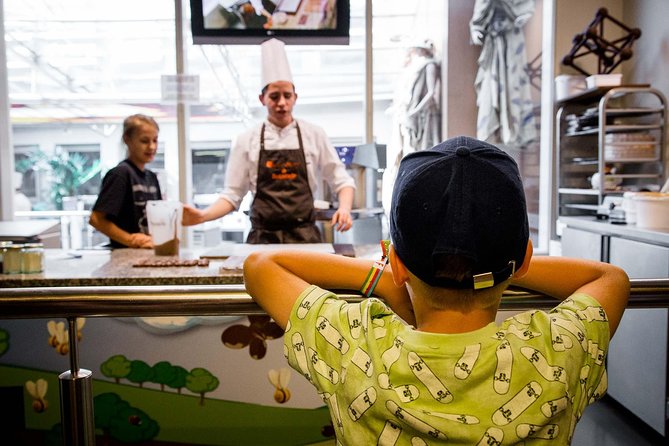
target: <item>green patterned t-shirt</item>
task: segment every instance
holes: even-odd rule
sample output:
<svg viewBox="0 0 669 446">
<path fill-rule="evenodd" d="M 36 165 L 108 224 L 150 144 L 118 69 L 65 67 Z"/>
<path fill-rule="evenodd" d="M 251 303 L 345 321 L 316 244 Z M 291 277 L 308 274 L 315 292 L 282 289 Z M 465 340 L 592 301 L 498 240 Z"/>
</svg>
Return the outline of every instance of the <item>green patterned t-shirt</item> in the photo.
<svg viewBox="0 0 669 446">
<path fill-rule="evenodd" d="M 533 443 L 562 445 L 570 442 L 576 424 L 586 406 L 603 395 L 607 386 L 604 360 L 609 344 L 609 327 L 604 311 L 597 301 L 585 294 L 575 294 L 550 311 L 528 311 L 507 319 L 498 327 L 494 322 L 476 331 L 460 334 L 439 334 L 418 331 L 405 323 L 380 300 L 371 298 L 356 304 L 338 300 L 334 294 L 311 285 L 301 294 L 292 311 L 284 339 L 285 352 L 291 366 L 313 383 L 329 408 L 338 442 L 345 445 L 411 445 L 457 444 L 486 445 Z"/>
</svg>

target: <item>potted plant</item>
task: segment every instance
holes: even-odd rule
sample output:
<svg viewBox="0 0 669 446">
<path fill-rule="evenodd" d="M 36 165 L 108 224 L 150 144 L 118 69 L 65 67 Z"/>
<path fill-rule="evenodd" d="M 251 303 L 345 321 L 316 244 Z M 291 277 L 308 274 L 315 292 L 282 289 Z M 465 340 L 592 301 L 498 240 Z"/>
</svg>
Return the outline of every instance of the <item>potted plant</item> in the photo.
<svg viewBox="0 0 669 446">
<path fill-rule="evenodd" d="M 48 154 L 41 150 L 34 151 L 30 157 L 32 169 L 48 171 L 51 199 L 57 210 L 63 209 L 63 198 L 70 196 L 77 196 L 79 187 L 101 172 L 100 160 L 91 161 L 82 155 L 77 153 L 70 153 L 58 147 L 55 152 Z"/>
</svg>

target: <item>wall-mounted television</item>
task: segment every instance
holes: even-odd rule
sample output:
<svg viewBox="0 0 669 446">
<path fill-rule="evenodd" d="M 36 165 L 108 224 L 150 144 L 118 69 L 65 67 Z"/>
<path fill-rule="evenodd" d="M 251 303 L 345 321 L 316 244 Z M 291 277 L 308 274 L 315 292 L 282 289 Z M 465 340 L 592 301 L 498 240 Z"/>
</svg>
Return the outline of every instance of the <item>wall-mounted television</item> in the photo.
<svg viewBox="0 0 669 446">
<path fill-rule="evenodd" d="M 194 44 L 218 44 L 222 45 L 241 44 L 258 44 L 274 36 L 288 44 L 312 44 L 345 45 L 349 44 L 350 8 L 349 0 L 190 0 L 191 8 L 191 25 Z"/>
</svg>

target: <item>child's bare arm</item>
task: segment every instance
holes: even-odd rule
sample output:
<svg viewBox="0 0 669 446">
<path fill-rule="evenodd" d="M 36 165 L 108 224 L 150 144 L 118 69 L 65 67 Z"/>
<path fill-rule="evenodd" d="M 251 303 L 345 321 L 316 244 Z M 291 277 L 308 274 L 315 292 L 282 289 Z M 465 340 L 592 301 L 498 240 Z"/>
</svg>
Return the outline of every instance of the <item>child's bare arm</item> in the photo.
<svg viewBox="0 0 669 446">
<path fill-rule="evenodd" d="M 338 255 L 298 251 L 276 251 L 278 252 L 252 253 L 244 262 L 244 280 L 247 291 L 258 303 L 281 327 L 285 328 L 293 305 L 301 292 L 312 284 L 328 289 L 337 289 L 358 290 L 362 285 L 373 262 L 369 260 L 351 258 Z M 393 282 L 389 265 L 377 284 L 374 294 L 384 299 L 393 310 L 408 323 L 415 324 L 412 307 L 405 287 L 397 287 Z"/>
<path fill-rule="evenodd" d="M 617 328 L 628 300 L 630 289 L 629 277 L 622 269 L 610 264 L 581 259 L 550 256 L 533 256 L 530 265 L 527 275 L 512 280 L 512 284 L 543 293 L 562 300 L 576 292 L 581 292 L 589 295 L 598 301 L 604 309 L 609 321 L 611 337 Z"/>
</svg>

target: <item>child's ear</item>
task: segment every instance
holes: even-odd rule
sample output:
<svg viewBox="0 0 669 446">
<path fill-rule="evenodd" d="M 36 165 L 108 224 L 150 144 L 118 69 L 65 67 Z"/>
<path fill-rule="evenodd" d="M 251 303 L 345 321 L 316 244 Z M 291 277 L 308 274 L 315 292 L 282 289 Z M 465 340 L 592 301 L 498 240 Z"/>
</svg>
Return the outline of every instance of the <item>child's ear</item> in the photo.
<svg viewBox="0 0 669 446">
<path fill-rule="evenodd" d="M 396 253 L 393 245 L 390 245 L 389 258 L 390 265 L 392 271 L 393 281 L 396 286 L 401 287 L 405 285 L 409 278 L 408 270 Z"/>
<path fill-rule="evenodd" d="M 528 240 L 525 256 L 521 267 L 514 273 L 513 278 L 520 278 L 524 276 L 528 271 L 532 255 L 533 255 L 533 248 L 532 241 Z"/>
</svg>

